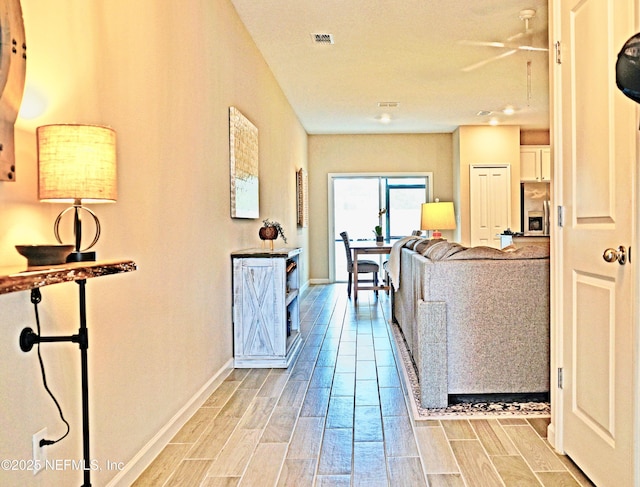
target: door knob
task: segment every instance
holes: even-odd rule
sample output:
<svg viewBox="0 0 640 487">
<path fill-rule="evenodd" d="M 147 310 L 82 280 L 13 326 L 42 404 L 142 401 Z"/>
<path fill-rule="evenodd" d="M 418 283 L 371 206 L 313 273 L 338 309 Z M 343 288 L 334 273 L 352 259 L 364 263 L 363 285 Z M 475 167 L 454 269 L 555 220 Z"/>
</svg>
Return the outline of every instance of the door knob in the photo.
<svg viewBox="0 0 640 487">
<path fill-rule="evenodd" d="M 603 255 L 603 259 L 607 262 L 611 263 L 617 261 L 621 265 L 625 265 L 627 261 L 627 254 L 626 250 L 624 246 L 619 246 L 618 249 L 609 248 L 604 251 Z"/>
</svg>

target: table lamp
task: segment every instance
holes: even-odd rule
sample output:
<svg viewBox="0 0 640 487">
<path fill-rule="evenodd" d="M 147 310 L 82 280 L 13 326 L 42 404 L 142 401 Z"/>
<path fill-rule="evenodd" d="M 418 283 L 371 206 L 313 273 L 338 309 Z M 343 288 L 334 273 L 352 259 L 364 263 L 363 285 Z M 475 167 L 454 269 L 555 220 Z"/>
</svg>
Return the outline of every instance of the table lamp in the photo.
<svg viewBox="0 0 640 487">
<path fill-rule="evenodd" d="M 455 229 L 456 227 L 454 208 L 453 202 L 441 202 L 436 198 L 434 202 L 422 204 L 421 217 L 421 230 L 432 230 L 432 238 L 442 238 L 441 230 Z"/>
<path fill-rule="evenodd" d="M 72 206 L 62 211 L 58 216 L 54 225 L 54 231 L 57 241 L 62 244 L 59 229 L 61 219 L 70 210 L 74 209 L 74 230 L 75 250 L 67 257 L 67 262 L 96 261 L 95 251 L 88 252 L 98 241 L 100 234 L 100 223 L 95 213 L 82 203 L 115 202 L 117 195 L 116 172 L 116 133 L 111 128 L 93 125 L 68 124 L 44 125 L 36 129 L 38 162 L 38 196 L 41 201 L 50 202 L 71 202 Z M 82 249 L 82 223 L 79 210 L 87 211 L 95 222 L 95 235 L 92 242 L 86 247 Z"/>
</svg>

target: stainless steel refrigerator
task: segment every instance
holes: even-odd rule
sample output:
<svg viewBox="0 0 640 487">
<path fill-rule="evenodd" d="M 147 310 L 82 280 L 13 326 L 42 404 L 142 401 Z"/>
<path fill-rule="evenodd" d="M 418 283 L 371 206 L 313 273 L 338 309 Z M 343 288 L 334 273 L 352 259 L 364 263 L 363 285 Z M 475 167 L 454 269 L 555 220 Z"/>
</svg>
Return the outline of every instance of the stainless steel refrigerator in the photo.
<svg viewBox="0 0 640 487">
<path fill-rule="evenodd" d="M 550 187 L 550 183 L 530 182 L 521 183 L 521 213 L 522 231 L 525 236 L 530 235 L 549 235 Z"/>
</svg>

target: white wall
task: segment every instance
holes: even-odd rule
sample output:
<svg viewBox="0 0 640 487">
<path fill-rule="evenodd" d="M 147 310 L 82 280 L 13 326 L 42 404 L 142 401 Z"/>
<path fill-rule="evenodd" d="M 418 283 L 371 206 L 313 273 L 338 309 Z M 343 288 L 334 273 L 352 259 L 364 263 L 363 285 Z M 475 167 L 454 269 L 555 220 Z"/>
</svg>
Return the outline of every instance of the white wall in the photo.
<svg viewBox="0 0 640 487">
<path fill-rule="evenodd" d="M 0 266 L 25 263 L 12 246 L 24 243 L 53 243 L 52 222 L 63 206 L 37 202 L 35 127 L 49 123 L 77 122 L 107 124 L 118 133 L 119 197 L 117 204 L 94 206 L 104 227 L 97 249 L 99 259 L 131 258 L 139 264 L 138 272 L 88 281 L 92 454 L 101 464 L 108 460 L 127 463 L 232 358 L 230 251 L 259 245 L 257 234 L 261 221 L 230 219 L 228 140 L 228 106 L 237 106 L 260 130 L 260 217 L 282 222 L 291 246 L 303 246 L 302 281 L 309 279 L 307 230 L 296 228 L 295 170 L 307 166 L 307 136 L 228 0 L 93 0 L 22 0 L 28 51 L 26 100 L 35 95 L 44 101 L 45 111 L 34 120 L 19 119 L 16 137 L 17 183 L 0 183 Z M 28 292 L 0 296 L 0 388 L 2 392 L 0 458 L 31 459 L 31 435 L 46 425 L 52 438 L 64 431 L 55 410 L 43 391 L 35 351 L 25 354 L 17 348 L 21 327 L 34 325 Z M 77 346 L 68 344 L 42 345 L 50 386 L 55 392 L 72 426 L 71 436 L 48 450 L 49 459 L 81 459 L 79 357 Z M 77 285 L 71 283 L 44 288 L 41 315 L 45 334 L 71 334 L 77 332 Z M 81 473 L 72 470 L 43 472 L 34 477 L 31 472 L 0 472 L 0 485 L 80 485 Z M 106 470 L 93 474 L 92 485 L 106 485 L 116 472 Z"/>
<path fill-rule="evenodd" d="M 457 192 L 455 201 L 458 212 L 459 223 L 454 240 L 464 245 L 471 245 L 470 230 L 470 198 L 469 194 L 470 166 L 476 164 L 509 164 L 511 177 L 511 218 L 510 229 L 520 229 L 520 126 L 461 126 L 454 133 L 455 148 L 454 173 L 454 186 Z"/>
</svg>

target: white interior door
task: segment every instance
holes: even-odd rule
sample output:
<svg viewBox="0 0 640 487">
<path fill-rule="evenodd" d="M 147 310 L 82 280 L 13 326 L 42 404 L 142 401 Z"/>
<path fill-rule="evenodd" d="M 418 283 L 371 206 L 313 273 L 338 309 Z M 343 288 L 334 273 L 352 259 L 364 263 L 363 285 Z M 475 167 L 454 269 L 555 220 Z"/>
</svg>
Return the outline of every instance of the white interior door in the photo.
<svg viewBox="0 0 640 487">
<path fill-rule="evenodd" d="M 510 169 L 508 165 L 500 166 L 470 166 L 470 205 L 471 245 L 476 246 L 483 245 L 497 248 L 501 247 L 499 235 L 510 226 L 511 216 L 511 192 Z"/>
<path fill-rule="evenodd" d="M 560 0 L 561 14 L 562 61 L 558 69 L 561 87 L 559 147 L 564 215 L 564 226 L 561 230 L 561 298 L 558 305 L 561 309 L 561 327 L 563 387 L 558 397 L 562 405 L 561 439 L 563 449 L 599 487 L 639 485 L 634 481 L 634 378 L 633 289 L 635 258 L 623 265 L 602 259 L 605 248 L 632 247 L 635 217 L 634 181 L 636 158 L 636 129 L 635 104 L 616 89 L 614 68 L 618 51 L 634 30 L 635 0 Z"/>
</svg>

